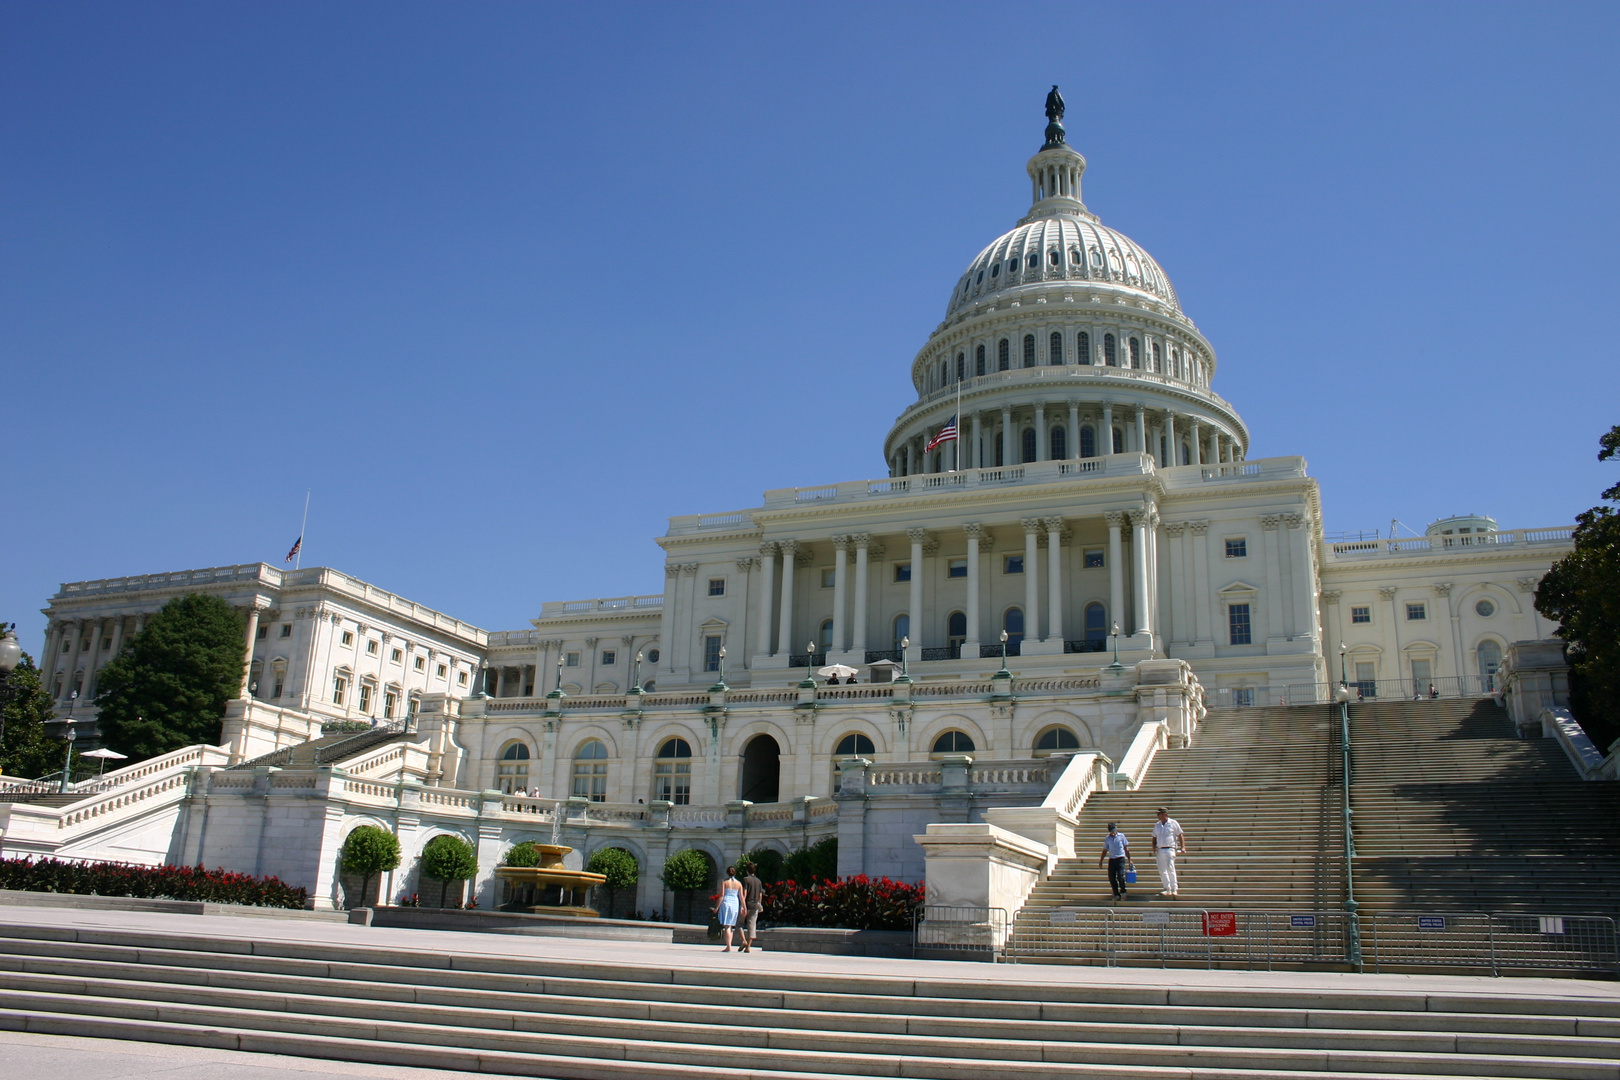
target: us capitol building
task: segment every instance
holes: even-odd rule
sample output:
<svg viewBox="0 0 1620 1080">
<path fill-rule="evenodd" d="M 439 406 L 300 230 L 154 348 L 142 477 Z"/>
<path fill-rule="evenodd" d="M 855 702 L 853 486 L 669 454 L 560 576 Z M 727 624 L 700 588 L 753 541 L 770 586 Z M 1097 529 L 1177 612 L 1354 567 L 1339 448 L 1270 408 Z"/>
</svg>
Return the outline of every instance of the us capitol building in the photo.
<svg viewBox="0 0 1620 1080">
<path fill-rule="evenodd" d="M 1187 745 L 1210 709 L 1325 700 L 1342 673 L 1364 695 L 1426 696 L 1511 691 L 1512 667 L 1554 669 L 1531 593 L 1550 564 L 1570 549 L 1569 527 L 1504 531 L 1486 516 L 1439 520 L 1420 538 L 1325 538 L 1320 490 L 1301 456 L 1250 459 L 1250 430 L 1215 388 L 1220 363 L 1157 261 L 1081 201 L 1086 159 L 1067 143 L 1054 91 L 1044 143 L 1027 164 L 1029 211 L 967 264 L 909 371 L 917 394 L 882 440 L 883 476 L 766 491 L 759 506 L 669 519 L 663 594 L 544 603 L 529 629 L 488 632 L 328 568 L 285 571 L 263 563 L 67 584 L 51 599 L 42 667 L 64 714 L 76 690 L 75 721 L 92 719 L 96 672 L 165 601 L 194 591 L 218 595 L 245 612 L 249 658 L 240 697 L 227 708 L 224 747 L 195 747 L 112 774 L 123 786 L 62 810 L 11 803 L 0 840 L 5 850 L 208 863 L 308 884 L 321 906 L 346 902 L 335 851 L 355 823 L 377 823 L 400 834 L 406 856 L 386 895 L 414 890 L 414 856 L 435 833 L 456 832 L 479 848 L 481 896 L 503 851 L 522 839 L 562 838 L 580 858 L 605 845 L 628 849 L 643 868 L 635 909 L 668 908 L 655 875 L 669 853 L 695 847 L 720 865 L 761 845 L 785 851 L 837 834 L 841 872 L 921 878 L 925 848 L 912 838 L 934 823 L 1010 822 L 1059 853 L 1066 842 L 1050 822 L 1073 816 L 1088 791 L 1138 783 L 1155 753 Z M 374 721 L 377 731 L 301 748 L 337 720 Z M 856 670 L 835 684 L 813 672 L 831 664 Z"/>
</svg>

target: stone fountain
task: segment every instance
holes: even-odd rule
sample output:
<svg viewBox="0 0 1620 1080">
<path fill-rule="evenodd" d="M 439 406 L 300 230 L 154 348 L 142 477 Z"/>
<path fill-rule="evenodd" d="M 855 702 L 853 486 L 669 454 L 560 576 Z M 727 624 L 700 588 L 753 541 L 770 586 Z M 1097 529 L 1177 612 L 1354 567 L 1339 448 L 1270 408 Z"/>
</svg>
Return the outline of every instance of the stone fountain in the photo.
<svg viewBox="0 0 1620 1080">
<path fill-rule="evenodd" d="M 563 857 L 572 851 L 572 847 L 556 844 L 536 844 L 535 849 L 540 855 L 541 865 L 532 867 L 496 867 L 495 876 L 501 883 L 500 910 L 580 917 L 598 917 L 599 913 L 588 906 L 590 889 L 605 882 L 605 875 L 588 871 L 567 869 L 563 864 Z"/>
</svg>

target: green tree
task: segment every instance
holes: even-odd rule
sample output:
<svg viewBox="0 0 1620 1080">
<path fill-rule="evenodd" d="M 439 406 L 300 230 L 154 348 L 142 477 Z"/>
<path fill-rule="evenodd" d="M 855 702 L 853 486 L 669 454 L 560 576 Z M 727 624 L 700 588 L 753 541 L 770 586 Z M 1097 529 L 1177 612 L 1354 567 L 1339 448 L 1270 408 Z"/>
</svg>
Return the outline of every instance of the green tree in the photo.
<svg viewBox="0 0 1620 1080">
<path fill-rule="evenodd" d="M 782 853 L 771 848 L 760 847 L 746 857 L 763 884 L 773 884 L 781 879 L 785 859 Z M 739 870 L 743 869 L 739 864 Z"/>
<path fill-rule="evenodd" d="M 100 734 L 104 744 L 140 760 L 199 743 L 214 745 L 220 742 L 224 707 L 240 691 L 245 659 L 242 616 L 217 597 L 194 594 L 170 600 L 129 643 L 125 651 L 106 665 L 97 678 Z"/>
<path fill-rule="evenodd" d="M 360 897 L 364 907 L 371 899 L 370 886 L 372 876 L 397 868 L 400 862 L 400 846 L 397 836 L 376 826 L 360 825 L 350 832 L 341 849 L 340 856 L 343 873 L 360 875 L 362 882 Z"/>
<path fill-rule="evenodd" d="M 0 773 L 14 777 L 37 778 L 60 766 L 64 749 L 61 741 L 47 738 L 44 725 L 54 714 L 52 698 L 43 685 L 40 673 L 29 656 L 25 655 L 0 689 L 0 702 L 4 702 L 3 715 L 4 730 L 0 735 Z"/>
<path fill-rule="evenodd" d="M 1606 748 L 1620 735 L 1620 514 L 1614 506 L 1598 505 L 1576 516 L 1573 551 L 1555 563 L 1537 587 L 1534 604 L 1539 612 L 1560 624 L 1556 633 L 1565 640 L 1571 669 L 1571 712 L 1598 746 Z M 1599 462 L 1620 458 L 1620 425 L 1616 425 L 1600 437 Z M 1600 498 L 1620 505 L 1620 483 L 1603 490 Z"/>
<path fill-rule="evenodd" d="M 671 856 L 666 860 L 660 877 L 665 887 L 676 895 L 677 904 L 683 908 L 685 919 L 690 920 L 693 893 L 712 884 L 715 868 L 709 858 L 702 852 L 695 849 L 686 849 Z"/>
<path fill-rule="evenodd" d="M 602 887 L 608 891 L 608 914 L 614 913 L 616 900 L 620 891 L 635 887 L 639 876 L 639 868 L 633 854 L 621 848 L 603 848 L 592 854 L 586 868 L 590 872 L 604 874 L 606 879 Z"/>
<path fill-rule="evenodd" d="M 780 877 L 803 884 L 809 884 L 819 880 L 837 880 L 837 837 L 829 836 L 808 847 L 797 850 L 788 855 L 781 865 Z"/>
<path fill-rule="evenodd" d="M 460 837 L 448 834 L 442 834 L 432 838 L 424 847 L 421 859 L 421 871 L 424 876 L 441 882 L 440 908 L 444 908 L 448 884 L 452 882 L 461 883 L 476 876 L 478 869 L 476 853 L 472 845 Z"/>
<path fill-rule="evenodd" d="M 523 841 L 509 849 L 501 864 L 511 867 L 538 867 L 541 862 L 541 855 L 535 841 Z"/>
</svg>

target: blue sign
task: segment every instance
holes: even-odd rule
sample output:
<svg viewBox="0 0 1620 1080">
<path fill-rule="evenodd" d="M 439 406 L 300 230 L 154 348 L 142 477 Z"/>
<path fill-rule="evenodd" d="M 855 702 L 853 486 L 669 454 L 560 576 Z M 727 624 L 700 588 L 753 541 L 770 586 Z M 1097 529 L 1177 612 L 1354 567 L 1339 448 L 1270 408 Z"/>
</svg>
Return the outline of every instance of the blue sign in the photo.
<svg viewBox="0 0 1620 1080">
<path fill-rule="evenodd" d="M 1420 916 L 1417 921 L 1419 929 L 1432 930 L 1443 930 L 1446 926 L 1446 921 L 1445 917 L 1435 916 Z"/>
<path fill-rule="evenodd" d="M 1297 928 L 1313 928 L 1318 924 L 1315 915 L 1294 915 L 1289 918 L 1291 926 Z"/>
</svg>

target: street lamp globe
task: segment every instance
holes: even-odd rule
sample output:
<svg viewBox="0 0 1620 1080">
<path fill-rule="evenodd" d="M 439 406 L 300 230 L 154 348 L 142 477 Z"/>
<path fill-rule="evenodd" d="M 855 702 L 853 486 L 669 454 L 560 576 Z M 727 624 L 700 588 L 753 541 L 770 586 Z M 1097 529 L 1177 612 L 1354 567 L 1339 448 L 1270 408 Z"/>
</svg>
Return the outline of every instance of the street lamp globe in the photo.
<svg viewBox="0 0 1620 1080">
<path fill-rule="evenodd" d="M 21 662 L 23 651 L 12 626 L 7 626 L 0 638 L 0 679 L 9 676 Z"/>
</svg>

